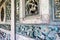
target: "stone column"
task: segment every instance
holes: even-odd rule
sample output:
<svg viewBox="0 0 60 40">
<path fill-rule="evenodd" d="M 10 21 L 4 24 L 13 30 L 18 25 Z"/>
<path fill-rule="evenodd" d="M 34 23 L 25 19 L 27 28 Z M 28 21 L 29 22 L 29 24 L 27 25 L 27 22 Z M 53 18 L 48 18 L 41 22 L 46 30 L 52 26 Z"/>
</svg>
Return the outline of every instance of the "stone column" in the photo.
<svg viewBox="0 0 60 40">
<path fill-rule="evenodd" d="M 15 34 L 16 36 L 15 32 L 16 28 L 15 30 L 15 18 L 14 20 L 15 14 L 15 8 L 14 1 L 17 1 L 15 0 L 11 0 L 11 34 L 10 32 L 11 38 L 10 36 L 11 40 L 16 40 L 15 36 L 16 38 Z"/>
<path fill-rule="evenodd" d="M 20 11 L 19 15 L 20 13 L 20 18 L 18 19 L 23 19 L 25 16 L 25 0 L 20 0 Z"/>
<path fill-rule="evenodd" d="M 49 23 L 49 15 L 50 17 L 49 12 L 49 0 L 40 0 L 40 12 L 42 16 L 42 20 L 45 22 L 47 22 L 48 21 Z"/>
</svg>

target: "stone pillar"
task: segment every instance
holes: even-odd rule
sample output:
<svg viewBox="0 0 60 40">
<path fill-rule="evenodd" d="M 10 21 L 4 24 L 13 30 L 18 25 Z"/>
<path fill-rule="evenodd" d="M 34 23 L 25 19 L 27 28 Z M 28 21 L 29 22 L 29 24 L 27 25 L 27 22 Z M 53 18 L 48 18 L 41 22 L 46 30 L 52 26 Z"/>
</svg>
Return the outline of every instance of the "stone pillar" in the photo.
<svg viewBox="0 0 60 40">
<path fill-rule="evenodd" d="M 20 18 L 18 19 L 23 19 L 25 16 L 25 0 L 20 0 L 20 11 L 19 15 L 20 13 Z"/>
<path fill-rule="evenodd" d="M 16 38 L 15 34 L 16 36 L 15 31 L 15 21 L 14 16 L 15 18 L 15 11 L 14 13 L 15 9 L 14 1 L 16 0 L 11 0 L 11 34 L 10 32 L 11 38 L 10 36 L 11 40 L 16 40 L 15 36 Z"/>
<path fill-rule="evenodd" d="M 49 15 L 50 17 L 49 12 L 49 0 L 40 0 L 40 12 L 42 16 L 42 20 L 45 22 L 49 21 Z"/>
</svg>

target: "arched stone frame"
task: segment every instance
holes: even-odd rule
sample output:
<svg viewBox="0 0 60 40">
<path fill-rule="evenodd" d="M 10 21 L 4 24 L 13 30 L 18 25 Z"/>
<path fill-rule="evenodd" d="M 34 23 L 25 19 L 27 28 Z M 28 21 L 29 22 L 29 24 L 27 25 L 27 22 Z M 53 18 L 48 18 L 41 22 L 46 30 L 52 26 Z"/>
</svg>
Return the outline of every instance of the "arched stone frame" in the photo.
<svg viewBox="0 0 60 40">
<path fill-rule="evenodd" d="M 11 22 L 6 22 L 6 20 L 4 22 L 1 22 L 1 20 L 0 20 L 0 26 L 2 24 L 4 26 L 4 28 L 0 28 L 0 30 L 11 35 L 11 36 L 9 36 L 11 38 L 11 40 L 15 40 L 15 21 L 14 22 L 15 12 L 14 11 L 16 10 L 14 8 L 15 8 L 15 5 L 14 4 L 15 4 L 15 0 L 12 1 L 12 0 L 11 0 Z M 11 25 L 11 31 L 9 31 L 4 29 L 5 27 L 4 25 L 8 24 L 7 25 Z M 1 8 L 3 7 L 4 8 L 4 14 L 6 14 L 6 10 L 5 10 L 6 5 L 5 5 L 5 1 L 2 6 L 0 6 L 0 13 L 1 13 Z M 5 15 L 5 17 L 7 16 Z M 10 40 L 9 38 L 8 40 Z M 12 17 L 12 16 L 14 16 Z M 10 24 L 10 23 L 12 23 Z M 7 0 L 6 0 L 7 1 Z M 0 18 L 1 19 L 1 18 Z"/>
<path fill-rule="evenodd" d="M 46 0 L 46 2 L 41 0 L 39 0 L 39 5 L 38 3 L 39 7 L 38 6 L 39 10 L 39 17 L 35 19 L 30 20 L 32 19 L 25 20 L 25 0 L 20 0 L 20 13 L 19 14 L 20 18 L 19 16 L 20 22 L 20 23 L 27 24 L 39 24 L 44 23 L 49 23 L 49 15 L 50 15 L 49 12 L 49 0 Z M 47 4 L 47 5 L 46 6 L 46 4 Z M 44 11 L 44 12 L 43 13 L 43 11 Z M 38 20 L 38 21 L 37 22 L 37 20 Z M 48 22 L 47 22 L 47 21 L 48 21 Z"/>
<path fill-rule="evenodd" d="M 5 8 L 5 2 L 0 8 L 0 23 L 5 23 L 6 18 L 5 20 L 6 17 Z M 2 22 L 1 19 L 1 18 L 2 8 L 4 12 L 4 18 Z"/>
<path fill-rule="evenodd" d="M 9 20 L 5 19 L 7 18 L 6 7 L 6 2 L 10 0 L 8 0 L 4 1 L 4 2 L 0 7 L 0 14 L 1 12 L 2 6 L 4 9 L 4 21 L 2 23 L 0 19 L 0 23 L 1 22 L 0 24 L 4 24 L 7 23 L 5 24 L 10 24 L 11 20 Z M 10 10 L 12 9 L 7 8 Z M 10 15 L 11 16 L 11 12 Z M 9 18 L 11 19 L 11 17 Z M 9 15 L 8 14 L 8 16 L 9 16 Z"/>
</svg>

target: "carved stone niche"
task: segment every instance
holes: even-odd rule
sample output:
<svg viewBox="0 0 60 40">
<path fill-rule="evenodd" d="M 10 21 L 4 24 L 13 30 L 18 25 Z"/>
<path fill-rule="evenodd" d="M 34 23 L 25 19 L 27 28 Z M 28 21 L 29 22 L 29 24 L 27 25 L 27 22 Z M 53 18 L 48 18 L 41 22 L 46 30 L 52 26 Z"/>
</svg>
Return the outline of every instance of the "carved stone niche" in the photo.
<svg viewBox="0 0 60 40">
<path fill-rule="evenodd" d="M 47 2 L 40 0 L 20 0 L 20 8 L 19 6 L 20 10 L 19 13 L 20 11 L 19 15 L 20 23 L 27 24 L 39 24 L 44 23 L 49 23 L 49 3 L 48 0 L 46 0 Z M 47 22 L 47 21 L 48 21 L 48 22 Z"/>
<path fill-rule="evenodd" d="M 6 18 L 5 13 L 6 15 L 5 10 L 5 4 L 1 4 L 3 5 L 0 7 L 0 23 L 4 23 L 5 21 L 5 16 Z"/>
</svg>

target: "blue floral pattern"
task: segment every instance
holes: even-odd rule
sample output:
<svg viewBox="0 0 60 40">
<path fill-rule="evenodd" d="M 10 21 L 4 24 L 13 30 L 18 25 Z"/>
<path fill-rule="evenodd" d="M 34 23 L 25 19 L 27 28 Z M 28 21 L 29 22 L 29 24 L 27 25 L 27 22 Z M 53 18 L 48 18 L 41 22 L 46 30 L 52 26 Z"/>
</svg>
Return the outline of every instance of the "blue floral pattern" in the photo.
<svg viewBox="0 0 60 40">
<path fill-rule="evenodd" d="M 0 31 L 0 40 L 10 40 L 10 34 L 8 34 L 4 32 Z"/>
<path fill-rule="evenodd" d="M 39 39 L 46 40 L 56 40 L 58 34 L 59 32 L 60 34 L 59 30 L 60 32 L 60 30 L 59 26 L 53 26 L 41 25 L 18 25 L 20 26 L 16 27 L 16 33 L 21 35 L 26 36 L 37 39 L 41 40 Z"/>
</svg>

